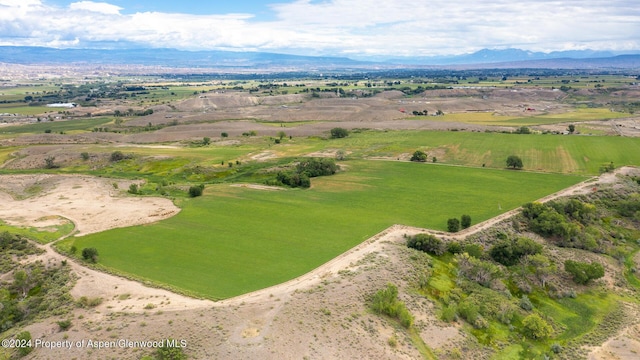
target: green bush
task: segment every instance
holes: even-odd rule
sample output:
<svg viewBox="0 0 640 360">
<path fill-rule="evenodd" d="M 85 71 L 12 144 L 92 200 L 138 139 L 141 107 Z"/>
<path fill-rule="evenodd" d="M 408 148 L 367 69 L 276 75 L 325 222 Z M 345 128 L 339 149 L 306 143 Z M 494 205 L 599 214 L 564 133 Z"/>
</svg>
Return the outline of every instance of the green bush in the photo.
<svg viewBox="0 0 640 360">
<path fill-rule="evenodd" d="M 408 247 L 423 251 L 437 256 L 443 255 L 446 250 L 446 247 L 443 241 L 439 239 L 432 235 L 424 234 L 418 234 L 414 236 L 409 238 L 407 242 Z"/>
<path fill-rule="evenodd" d="M 443 306 L 440 316 L 440 319 L 445 322 L 449 323 L 454 321 L 457 319 L 457 315 L 456 306 L 453 304 L 449 304 L 451 305 L 447 305 Z"/>
<path fill-rule="evenodd" d="M 470 227 L 472 222 L 471 219 L 470 215 L 466 215 L 466 214 L 461 216 L 460 224 L 462 229 L 465 229 Z"/>
<path fill-rule="evenodd" d="M 414 320 L 412 315 L 407 311 L 405 304 L 397 300 L 398 291 L 396 286 L 388 283 L 386 288 L 380 290 L 373 295 L 370 308 L 377 314 L 384 314 L 394 318 L 398 319 L 402 326 L 409 329 L 412 325 Z"/>
<path fill-rule="evenodd" d="M 139 188 L 137 184 L 133 183 L 131 184 L 130 184 L 128 192 L 132 194 L 138 194 Z"/>
<path fill-rule="evenodd" d="M 346 129 L 338 127 L 334 128 L 333 127 L 330 131 L 332 139 L 333 138 L 343 138 L 348 136 L 349 135 L 349 131 Z"/>
<path fill-rule="evenodd" d="M 458 232 L 460 229 L 460 221 L 456 218 L 449 218 L 447 222 L 447 228 L 449 232 Z"/>
<path fill-rule="evenodd" d="M 524 294 L 520 300 L 519 305 L 523 310 L 529 311 L 533 310 L 533 305 L 531 301 L 526 294 L 525 295 Z"/>
<path fill-rule="evenodd" d="M 426 162 L 427 160 L 427 154 L 424 152 L 420 150 L 416 150 L 410 159 L 410 161 L 419 162 Z"/>
<path fill-rule="evenodd" d="M 191 186 L 188 191 L 190 197 L 197 197 L 202 195 L 203 193 L 204 188 L 204 184 L 202 184 L 195 186 Z"/>
<path fill-rule="evenodd" d="M 57 324 L 59 327 L 61 331 L 65 331 L 69 329 L 70 328 L 72 324 L 71 320 L 67 319 L 66 320 L 62 320 L 57 322 Z"/>
<path fill-rule="evenodd" d="M 18 340 L 21 346 L 19 347 L 18 348 L 18 352 L 21 357 L 23 357 L 27 355 L 32 352 L 33 349 L 32 344 L 32 339 L 31 335 L 29 331 L 23 331 L 16 336 L 16 340 Z M 22 345 L 26 345 L 27 346 L 22 346 Z"/>
<path fill-rule="evenodd" d="M 543 319 L 537 314 L 531 314 L 524 318 L 522 322 L 523 326 L 523 331 L 525 335 L 530 338 L 537 339 L 543 339 L 551 336 L 553 332 L 553 328 Z"/>
<path fill-rule="evenodd" d="M 127 157 L 120 151 L 115 151 L 111 153 L 110 160 L 113 162 L 124 160 Z"/>
<path fill-rule="evenodd" d="M 565 271 L 569 272 L 573 277 L 573 279 L 576 283 L 584 285 L 595 279 L 602 278 L 604 275 L 604 267 L 599 263 L 587 263 L 570 260 L 566 260 L 564 264 Z"/>
<path fill-rule="evenodd" d="M 184 353 L 182 348 L 178 346 L 169 346 L 176 341 L 172 339 L 167 339 L 169 340 L 164 342 L 163 346 L 157 349 L 156 358 L 159 360 L 183 360 L 188 358 Z"/>
<path fill-rule="evenodd" d="M 96 248 L 84 248 L 82 251 L 82 258 L 86 261 L 93 262 L 93 263 L 97 262 L 98 254 L 98 252 Z"/>
<path fill-rule="evenodd" d="M 489 253 L 492 259 L 506 266 L 511 266 L 517 264 L 523 256 L 539 254 L 542 250 L 542 246 L 529 238 L 521 237 L 513 240 L 504 240 L 494 245 L 489 251 Z"/>
<path fill-rule="evenodd" d="M 466 244 L 464 248 L 464 252 L 471 256 L 475 258 L 480 258 L 482 257 L 484 252 L 483 247 L 479 244 Z"/>
</svg>

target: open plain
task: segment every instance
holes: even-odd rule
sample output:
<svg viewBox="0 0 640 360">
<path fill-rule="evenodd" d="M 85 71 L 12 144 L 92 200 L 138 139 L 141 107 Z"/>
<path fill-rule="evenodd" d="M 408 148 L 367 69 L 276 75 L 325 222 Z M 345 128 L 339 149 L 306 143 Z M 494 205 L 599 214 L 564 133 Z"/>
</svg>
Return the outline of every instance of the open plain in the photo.
<svg viewBox="0 0 640 360">
<path fill-rule="evenodd" d="M 602 238 L 615 244 L 597 251 L 559 246 L 557 238 L 538 235 L 518 208 L 531 201 L 565 201 L 566 195 L 601 207 L 610 194 L 625 194 L 615 200 L 636 199 L 640 160 L 639 119 L 629 107 L 640 92 L 628 76 L 579 76 L 476 80 L 454 84 L 425 79 L 436 88 L 417 91 L 416 79 L 340 81 L 321 80 L 173 83 L 166 80 L 125 81 L 117 93 L 64 110 L 24 111 L 24 104 L 4 108 L 0 130 L 0 217 L 2 229 L 33 238 L 43 253 L 14 257 L 15 268 L 0 274 L 4 287 L 14 289 L 19 268 L 39 261 L 46 268 L 67 268 L 73 274 L 69 292 L 75 306 L 63 313 L 33 317 L 5 330 L 3 340 L 27 330 L 33 339 L 83 345 L 64 349 L 34 348 L 27 358 L 139 359 L 157 356 L 157 346 L 124 346 L 130 341 L 184 340 L 180 351 L 193 359 L 471 358 L 558 358 L 631 359 L 637 354 L 638 310 L 638 237 L 637 214 L 621 218 L 609 208 L 601 211 Z M 429 255 L 406 247 L 406 238 L 422 233 L 433 235 L 447 243 L 480 244 L 482 261 L 494 263 L 505 279 L 477 288 L 464 282 L 456 252 Z M 516 280 L 528 265 L 503 266 L 492 260 L 490 250 L 504 237 L 527 237 L 542 245 L 553 268 L 549 283 L 533 281 L 527 287 Z M 518 309 L 512 319 L 497 321 L 489 309 L 479 309 L 485 322 L 469 320 L 462 305 L 480 296 L 515 304 L 528 293 L 535 310 Z M 335 175 L 311 178 L 309 189 L 286 187 L 281 176 L 309 158 L 331 159 L 339 167 Z M 388 284 L 396 284 L 399 298 L 414 319 L 407 329 L 397 319 L 371 311 L 371 298 Z M 606 275 L 592 285 L 576 285 L 561 267 L 565 259 L 583 259 L 604 264 Z M 545 314 L 554 331 L 545 339 L 529 338 L 523 328 L 526 311 Z M 40 86 L 7 83 L 7 100 L 31 95 L 33 100 L 55 86 L 46 80 Z M 447 232 L 448 219 L 470 214 L 473 226 L 458 232 Z M 522 170 L 508 169 L 504 159 L 514 154 L 522 158 Z M 442 314 L 454 303 L 459 303 L 453 320 Z M 426 153 L 426 161 L 410 161 L 416 150 Z M 347 137 L 331 136 L 335 127 L 348 131 Z M 98 249 L 96 258 L 82 256 L 86 248 Z M 0 356 L 17 356 L 12 349 L 1 349 Z M 98 81 L 92 88 L 112 86 Z M 89 339 L 105 348 L 88 346 Z M 578 323 L 581 316 L 594 322 Z"/>
</svg>

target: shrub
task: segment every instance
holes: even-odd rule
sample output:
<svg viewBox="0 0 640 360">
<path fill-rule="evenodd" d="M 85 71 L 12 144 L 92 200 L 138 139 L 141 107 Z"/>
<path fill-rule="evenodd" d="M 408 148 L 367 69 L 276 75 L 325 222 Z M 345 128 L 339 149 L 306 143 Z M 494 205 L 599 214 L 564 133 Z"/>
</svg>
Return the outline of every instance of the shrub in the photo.
<svg viewBox="0 0 640 360">
<path fill-rule="evenodd" d="M 462 253 L 463 251 L 462 245 L 458 242 L 456 241 L 452 241 L 447 244 L 447 251 L 450 253 L 456 255 L 454 254 Z"/>
<path fill-rule="evenodd" d="M 222 132 L 221 135 L 221 137 L 226 138 L 230 135 L 226 132 Z"/>
<path fill-rule="evenodd" d="M 501 276 L 501 271 L 499 267 L 493 263 L 472 257 L 466 253 L 455 255 L 455 260 L 458 265 L 460 274 L 465 277 L 485 287 L 489 287 L 494 280 Z"/>
<path fill-rule="evenodd" d="M 310 178 L 315 177 L 332 175 L 336 173 L 338 169 L 338 167 L 334 159 L 328 158 L 306 158 L 298 163 L 296 169 L 298 173 L 303 174 L 303 173 Z"/>
<path fill-rule="evenodd" d="M 332 139 L 333 138 L 343 138 L 348 136 L 349 135 L 349 131 L 348 130 L 343 128 L 338 127 L 336 128 L 332 128 L 330 131 Z"/>
<path fill-rule="evenodd" d="M 447 222 L 447 228 L 449 232 L 458 232 L 460 229 L 460 221 L 456 218 L 449 218 Z"/>
<path fill-rule="evenodd" d="M 161 360 L 183 360 L 188 358 L 184 353 L 182 347 L 179 346 L 180 342 L 176 340 L 172 339 L 168 339 L 163 342 L 163 346 L 157 349 L 156 359 Z"/>
<path fill-rule="evenodd" d="M 549 337 L 553 332 L 553 328 L 543 319 L 537 314 L 531 314 L 523 319 L 522 323 L 525 336 L 535 339 L 543 339 Z"/>
<path fill-rule="evenodd" d="M 579 284 L 587 284 L 591 280 L 600 278 L 604 276 L 604 267 L 599 263 L 587 263 L 570 260 L 566 260 L 564 264 L 565 271 L 569 272 L 573 277 L 574 281 Z"/>
<path fill-rule="evenodd" d="M 456 306 L 452 304 L 448 305 L 445 305 L 442 309 L 440 316 L 440 319 L 445 322 L 449 323 L 454 321 L 457 319 Z"/>
<path fill-rule="evenodd" d="M 462 215 L 461 217 L 460 224 L 462 229 L 465 229 L 470 227 L 471 225 L 471 219 L 470 215 Z"/>
<path fill-rule="evenodd" d="M 87 152 L 83 152 L 80 154 L 82 159 L 84 160 L 88 160 L 90 157 L 89 153 Z"/>
<path fill-rule="evenodd" d="M 371 302 L 371 308 L 375 313 L 388 315 L 390 317 L 398 319 L 402 326 L 409 329 L 413 323 L 413 316 L 408 311 L 404 303 L 397 300 L 398 291 L 396 286 L 389 283 L 386 288 L 378 291 L 373 295 Z"/>
<path fill-rule="evenodd" d="M 410 238 L 407 242 L 408 247 L 423 251 L 437 256 L 444 254 L 446 247 L 443 241 L 439 239 L 432 235 L 424 234 L 418 234 Z"/>
<path fill-rule="evenodd" d="M 44 159 L 45 163 L 45 168 L 48 169 L 53 169 L 59 167 L 54 163 L 55 157 L 53 156 L 49 156 Z"/>
<path fill-rule="evenodd" d="M 517 264 L 523 256 L 539 254 L 542 250 L 542 246 L 534 241 L 525 237 L 521 237 L 514 240 L 505 240 L 494 245 L 489 252 L 492 259 L 506 266 L 511 266 Z"/>
<path fill-rule="evenodd" d="M 533 305 L 527 295 L 523 295 L 521 299 L 520 298 L 519 306 L 523 309 L 527 311 L 529 311 L 533 310 Z"/>
<path fill-rule="evenodd" d="M 120 151 L 115 151 L 113 152 L 112 152 L 110 157 L 110 161 L 115 162 L 120 161 L 126 158 L 126 156 Z"/>
<path fill-rule="evenodd" d="M 138 187 L 138 185 L 134 183 L 133 183 L 131 184 L 130 184 L 128 192 L 132 194 L 137 194 L 139 190 Z"/>
<path fill-rule="evenodd" d="M 427 160 L 427 154 L 424 152 L 420 150 L 416 150 L 410 159 L 410 161 L 419 162 L 426 162 Z"/>
<path fill-rule="evenodd" d="M 484 253 L 482 246 L 478 244 L 467 244 L 464 248 L 464 252 L 471 256 L 472 257 L 477 258 L 481 258 L 483 255 L 483 251 Z"/>
<path fill-rule="evenodd" d="M 32 337 L 29 331 L 22 331 L 24 332 L 20 332 L 16 337 L 16 341 L 17 339 L 21 347 L 18 347 L 18 352 L 21 357 L 23 357 L 27 355 L 32 352 L 33 349 L 32 344 Z"/>
<path fill-rule="evenodd" d="M 58 325 L 61 331 L 65 331 L 69 329 L 71 326 L 72 325 L 71 320 L 67 319 L 66 320 L 62 320 L 57 322 Z"/>
<path fill-rule="evenodd" d="M 202 195 L 203 193 L 204 188 L 204 184 L 202 184 L 195 186 L 191 186 L 188 191 L 190 197 L 197 197 Z"/>
<path fill-rule="evenodd" d="M 84 248 L 82 251 L 82 258 L 86 261 L 92 262 L 93 263 L 97 262 L 98 254 L 98 252 L 96 248 Z"/>
</svg>

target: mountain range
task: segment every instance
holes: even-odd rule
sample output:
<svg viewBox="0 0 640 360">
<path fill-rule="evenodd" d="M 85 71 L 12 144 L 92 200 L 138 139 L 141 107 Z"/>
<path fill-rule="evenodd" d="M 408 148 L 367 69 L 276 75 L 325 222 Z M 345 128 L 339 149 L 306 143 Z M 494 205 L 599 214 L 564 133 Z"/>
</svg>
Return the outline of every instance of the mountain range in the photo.
<svg viewBox="0 0 640 360">
<path fill-rule="evenodd" d="M 455 56 L 435 56 L 378 58 L 374 61 L 356 60 L 344 57 L 325 57 L 292 55 L 262 52 L 204 51 L 185 51 L 161 48 L 121 49 L 63 49 L 40 47 L 28 47 L 0 46 L 0 63 L 31 65 L 80 64 L 111 65 L 131 65 L 158 66 L 180 68 L 247 69 L 274 69 L 291 71 L 333 69 L 418 68 L 446 68 L 465 69 L 490 68 L 611 69 L 640 69 L 640 51 L 625 53 L 606 52 L 589 50 L 544 53 L 513 49 L 494 50 L 484 49 L 474 53 Z"/>
</svg>

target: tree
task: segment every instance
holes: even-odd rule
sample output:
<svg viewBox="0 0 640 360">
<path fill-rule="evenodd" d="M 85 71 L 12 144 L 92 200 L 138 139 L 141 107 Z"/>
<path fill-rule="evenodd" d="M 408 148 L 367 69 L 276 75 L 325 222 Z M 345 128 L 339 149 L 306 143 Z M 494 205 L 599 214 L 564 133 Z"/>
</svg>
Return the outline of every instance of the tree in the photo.
<svg viewBox="0 0 640 360">
<path fill-rule="evenodd" d="M 427 160 L 427 154 L 424 152 L 420 150 L 416 150 L 410 159 L 410 161 L 421 162 L 426 162 Z"/>
<path fill-rule="evenodd" d="M 460 223 L 462 228 L 465 229 L 471 226 L 471 218 L 470 216 L 465 214 L 461 216 L 461 220 Z"/>
<path fill-rule="evenodd" d="M 282 140 L 285 136 L 286 138 L 286 133 L 283 131 L 279 131 L 277 135 L 278 135 L 279 139 Z"/>
<path fill-rule="evenodd" d="M 570 134 L 573 134 L 575 131 L 575 125 L 571 124 L 572 125 L 569 125 L 567 129 Z"/>
<path fill-rule="evenodd" d="M 87 160 L 91 157 L 90 156 L 88 152 L 83 152 L 80 154 L 82 159 L 86 161 Z"/>
<path fill-rule="evenodd" d="M 341 149 L 336 152 L 336 160 L 345 160 L 346 156 L 346 151 Z"/>
<path fill-rule="evenodd" d="M 96 263 L 97 261 L 98 256 L 98 252 L 96 248 L 84 248 L 82 251 L 82 258 L 86 261 L 93 262 L 91 263 Z"/>
<path fill-rule="evenodd" d="M 509 155 L 506 161 L 507 167 L 511 167 L 514 169 L 520 169 L 523 167 L 523 163 L 521 158 L 515 155 Z"/>
<path fill-rule="evenodd" d="M 226 132 L 222 132 L 221 135 L 221 137 L 226 138 L 230 135 Z"/>
<path fill-rule="evenodd" d="M 553 328 L 543 319 L 537 314 L 531 314 L 522 320 L 523 327 L 523 331 L 526 336 L 535 339 L 543 339 L 549 337 L 553 332 Z"/>
<path fill-rule="evenodd" d="M 343 138 L 348 136 L 349 135 L 349 131 L 347 129 L 336 127 L 338 128 L 332 128 L 330 131 L 332 139 L 333 138 Z"/>
<path fill-rule="evenodd" d="M 202 142 L 204 146 L 206 146 L 210 144 L 211 140 L 209 137 L 204 137 Z"/>
<path fill-rule="evenodd" d="M 460 229 L 460 221 L 456 218 L 449 218 L 447 222 L 447 228 L 449 232 L 458 232 Z"/>
</svg>

